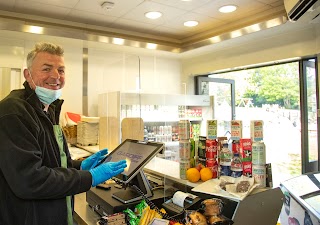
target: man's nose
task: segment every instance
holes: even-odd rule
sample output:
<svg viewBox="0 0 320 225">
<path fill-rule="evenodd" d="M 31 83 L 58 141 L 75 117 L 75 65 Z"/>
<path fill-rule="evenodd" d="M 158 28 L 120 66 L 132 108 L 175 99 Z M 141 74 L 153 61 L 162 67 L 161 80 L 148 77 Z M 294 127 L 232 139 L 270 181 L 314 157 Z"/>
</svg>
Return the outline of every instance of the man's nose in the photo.
<svg viewBox="0 0 320 225">
<path fill-rule="evenodd" d="M 60 71 L 54 70 L 53 69 L 51 76 L 52 77 L 56 79 L 60 79 L 60 75 L 61 76 L 59 72 Z"/>
</svg>

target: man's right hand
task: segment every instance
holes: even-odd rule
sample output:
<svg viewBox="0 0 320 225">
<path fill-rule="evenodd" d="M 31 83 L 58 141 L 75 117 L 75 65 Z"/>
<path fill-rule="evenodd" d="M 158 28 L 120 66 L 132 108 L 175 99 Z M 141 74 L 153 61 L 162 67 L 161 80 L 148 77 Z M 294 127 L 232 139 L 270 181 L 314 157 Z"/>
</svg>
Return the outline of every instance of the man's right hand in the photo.
<svg viewBox="0 0 320 225">
<path fill-rule="evenodd" d="M 92 175 L 93 180 L 92 185 L 94 187 L 99 184 L 104 182 L 109 179 L 123 172 L 125 167 L 127 167 L 126 160 L 121 160 L 117 162 L 110 162 L 104 163 L 95 168 L 89 170 L 89 171 Z"/>
</svg>

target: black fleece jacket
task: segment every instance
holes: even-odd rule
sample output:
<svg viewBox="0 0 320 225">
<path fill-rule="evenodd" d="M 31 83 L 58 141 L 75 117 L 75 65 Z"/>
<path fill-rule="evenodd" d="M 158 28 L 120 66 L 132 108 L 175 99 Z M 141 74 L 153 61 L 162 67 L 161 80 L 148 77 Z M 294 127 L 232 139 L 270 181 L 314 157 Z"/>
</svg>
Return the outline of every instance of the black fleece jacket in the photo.
<svg viewBox="0 0 320 225">
<path fill-rule="evenodd" d="M 14 90 L 5 98 L 0 103 L 0 225 L 67 225 L 67 219 L 66 196 L 78 194 L 89 190 L 92 183 L 92 177 L 89 171 L 79 171 L 80 163 L 72 160 L 65 139 L 64 140 L 64 151 L 66 152 L 68 160 L 68 168 L 62 168 L 60 158 L 59 148 L 54 135 L 53 126 L 59 124 L 59 116 L 63 100 L 57 100 L 51 104 L 47 113 L 43 111 L 43 105 L 29 85 L 25 81 L 24 85 L 25 89 Z"/>
</svg>

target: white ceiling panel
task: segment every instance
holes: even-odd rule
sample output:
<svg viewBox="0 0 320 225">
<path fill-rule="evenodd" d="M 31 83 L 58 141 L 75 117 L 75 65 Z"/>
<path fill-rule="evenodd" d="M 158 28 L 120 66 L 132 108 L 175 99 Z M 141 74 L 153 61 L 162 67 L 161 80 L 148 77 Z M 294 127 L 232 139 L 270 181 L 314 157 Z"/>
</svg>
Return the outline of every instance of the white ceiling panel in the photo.
<svg viewBox="0 0 320 225">
<path fill-rule="evenodd" d="M 191 11 L 213 0 L 200 0 L 190 1 L 172 0 L 151 0 L 154 2 L 165 5 L 189 11 Z"/>
<path fill-rule="evenodd" d="M 70 12 L 70 8 L 68 8 L 57 6 L 44 4 L 40 2 L 30 1 L 21 0 L 17 0 L 15 4 L 15 11 L 22 13 L 33 14 L 33 15 L 49 17 L 57 19 L 65 19 L 69 12 Z"/>
<path fill-rule="evenodd" d="M 124 18 L 142 22 L 147 23 L 158 25 L 164 24 L 166 22 L 176 18 L 186 13 L 187 13 L 187 11 L 168 6 L 162 4 L 154 3 L 156 2 L 145 1 L 125 15 Z M 149 19 L 144 16 L 145 13 L 151 11 L 158 11 L 162 12 L 163 16 L 156 20 Z"/>
<path fill-rule="evenodd" d="M 66 0 L 68 1 L 64 0 L 24 0 L 22 1 L 27 1 L 28 3 L 32 2 L 36 2 L 46 5 L 50 5 L 59 6 L 67 8 L 72 8 L 80 1 L 78 0 Z"/>
<path fill-rule="evenodd" d="M 41 21 L 51 22 L 67 29 L 66 25 L 77 26 L 81 29 L 86 29 L 93 28 L 97 30 L 106 31 L 112 30 L 117 33 L 131 37 L 146 36 L 151 37 L 155 40 L 163 39 L 166 43 L 169 39 L 175 39 L 173 43 L 180 43 L 185 40 L 192 41 L 198 41 L 202 38 L 207 38 L 211 35 L 218 35 L 224 32 L 233 30 L 256 23 L 261 23 L 262 18 L 266 21 L 273 18 L 285 16 L 283 0 L 193 0 L 189 1 L 173 0 L 0 0 L 0 22 L 2 18 L 7 19 L 8 13 L 21 13 L 24 17 L 14 14 L 20 20 L 29 20 L 28 24 L 34 21 L 41 25 Z M 237 11 L 227 14 L 219 13 L 218 8 L 228 4 L 234 4 L 238 6 Z M 150 20 L 143 15 L 149 11 L 159 11 L 163 13 L 162 17 L 156 20 Z M 182 25 L 187 20 L 195 20 L 199 22 L 198 26 L 189 28 Z M 101 4 L 106 1 L 115 3 L 112 8 L 108 10 L 102 9 Z"/>
<path fill-rule="evenodd" d="M 187 30 L 195 32 L 202 30 L 208 26 L 215 24 L 215 25 L 222 24 L 222 21 L 200 14 L 196 13 L 186 13 L 188 14 L 184 14 L 170 21 L 168 21 L 162 25 L 164 26 L 172 28 L 181 27 L 182 30 Z M 185 24 L 183 23 L 190 20 L 194 20 L 199 22 L 199 25 L 195 27 L 186 27 L 182 24 Z"/>
<path fill-rule="evenodd" d="M 90 24 L 98 26 L 105 26 L 110 24 L 118 18 L 110 16 L 109 16 L 101 14 L 98 14 L 87 12 L 76 10 L 71 10 L 69 17 L 71 17 L 73 21 L 77 22 Z"/>
<path fill-rule="evenodd" d="M 110 27 L 115 28 L 128 29 L 133 31 L 142 32 L 147 32 L 145 31 L 151 30 L 157 26 L 153 24 L 147 24 L 142 22 L 131 20 L 125 19 L 119 18 L 121 19 L 116 19 L 110 26 Z"/>
</svg>

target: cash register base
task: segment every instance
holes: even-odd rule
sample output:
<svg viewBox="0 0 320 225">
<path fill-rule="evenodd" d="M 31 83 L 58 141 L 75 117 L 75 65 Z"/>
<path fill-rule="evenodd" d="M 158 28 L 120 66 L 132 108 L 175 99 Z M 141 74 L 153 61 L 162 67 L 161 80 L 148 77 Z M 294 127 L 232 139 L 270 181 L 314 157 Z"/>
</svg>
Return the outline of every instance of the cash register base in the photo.
<svg viewBox="0 0 320 225">
<path fill-rule="evenodd" d="M 115 213 L 120 212 L 127 208 L 134 208 L 141 200 L 136 201 L 128 203 L 124 203 L 118 200 L 111 196 L 115 193 L 120 191 L 119 190 L 118 188 L 114 187 L 114 184 L 110 184 L 110 190 L 106 190 L 97 188 L 91 188 L 86 194 L 86 200 L 90 207 L 95 211 L 101 216 L 108 215 Z M 164 190 L 162 189 L 157 189 L 153 191 L 153 196 L 148 198 L 157 206 L 160 207 L 164 201 L 165 197 L 170 197 L 164 195 Z"/>
</svg>

